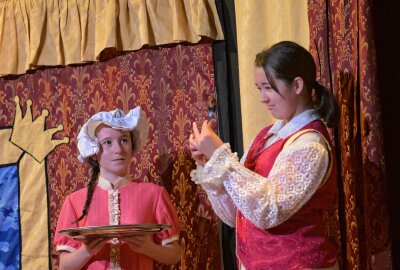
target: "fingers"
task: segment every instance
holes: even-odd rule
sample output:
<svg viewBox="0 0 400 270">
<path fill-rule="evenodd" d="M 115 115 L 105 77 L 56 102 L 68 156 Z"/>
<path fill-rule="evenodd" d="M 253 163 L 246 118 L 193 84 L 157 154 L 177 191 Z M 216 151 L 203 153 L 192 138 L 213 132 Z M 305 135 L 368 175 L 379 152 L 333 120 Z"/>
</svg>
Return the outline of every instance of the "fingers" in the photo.
<svg viewBox="0 0 400 270">
<path fill-rule="evenodd" d="M 197 128 L 197 123 L 195 122 L 193 122 L 193 135 L 194 137 L 192 138 L 196 139 L 200 137 L 200 133 L 198 127 Z"/>
<path fill-rule="evenodd" d="M 105 238 L 106 239 L 97 237 L 92 239 L 87 239 L 83 240 L 83 242 L 90 254 L 96 254 L 103 246 L 109 239 Z"/>
<path fill-rule="evenodd" d="M 146 250 L 147 249 L 148 250 L 152 241 L 151 238 L 147 237 L 144 235 L 135 235 L 133 236 L 120 238 L 120 240 L 128 244 L 131 248 L 133 250 L 140 253 L 144 253 Z"/>
<path fill-rule="evenodd" d="M 207 130 L 209 129 L 208 122 L 209 121 L 204 121 L 202 125 L 201 132 L 202 133 L 203 133 Z"/>
</svg>

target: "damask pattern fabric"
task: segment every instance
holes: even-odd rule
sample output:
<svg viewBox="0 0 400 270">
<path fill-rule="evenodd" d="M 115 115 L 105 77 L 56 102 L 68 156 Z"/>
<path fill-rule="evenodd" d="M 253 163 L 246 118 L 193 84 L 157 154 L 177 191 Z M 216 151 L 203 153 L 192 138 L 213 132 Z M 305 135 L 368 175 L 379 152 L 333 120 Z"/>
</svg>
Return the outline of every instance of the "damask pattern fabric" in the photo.
<svg viewBox="0 0 400 270">
<path fill-rule="evenodd" d="M 214 95 L 214 78 L 211 43 L 206 44 L 159 47 L 123 54 L 108 61 L 79 66 L 43 69 L 18 77 L 0 79 L 0 146 L 8 153 L 0 153 L 0 168 L 14 163 L 18 167 L 19 183 L 21 195 L 20 215 L 22 252 L 21 265 L 29 265 L 28 269 L 46 269 L 50 263 L 53 269 L 57 269 L 57 258 L 54 246 L 45 244 L 52 242 L 59 213 L 63 202 L 66 196 L 76 190 L 84 187 L 89 177 L 89 166 L 83 165 L 76 159 L 78 155 L 76 138 L 80 128 L 90 116 L 99 111 L 109 111 L 120 107 L 125 113 L 130 109 L 140 105 L 150 122 L 149 138 L 142 151 L 135 155 L 130 173 L 135 181 L 152 182 L 165 188 L 169 194 L 178 214 L 180 222 L 180 242 L 183 260 L 176 266 L 167 266 L 157 265 L 157 269 L 220 269 L 220 255 L 217 230 L 217 221 L 204 192 L 191 181 L 189 174 L 194 167 L 194 163 L 187 148 L 192 122 L 202 123 L 207 118 L 207 103 L 210 97 Z M 49 147 L 55 140 L 63 140 L 49 153 L 38 153 L 46 157 L 41 161 L 32 154 L 10 142 L 16 110 L 16 96 L 21 107 L 24 121 L 30 120 L 45 136 L 26 136 L 36 143 L 44 139 Z M 29 246 L 37 242 L 37 237 L 44 232 L 45 234 L 40 246 L 32 246 L 32 250 L 36 250 L 32 256 Z M 47 212 L 42 209 L 48 209 L 50 220 L 44 219 L 42 224 L 35 224 L 41 213 L 47 218 Z M 44 131 L 55 127 L 54 134 Z M 5 213 L 2 208 L 2 214 L 9 217 L 11 212 Z M 32 116 L 25 118 L 29 113 L 32 109 Z M 49 262 L 49 247 L 52 258 Z M 29 125 L 24 129 L 30 133 Z M 0 256 L 0 262 L 3 262 L 4 256 Z M 3 186 L 4 190 L 9 190 L 8 186 Z M 34 266 L 40 260 L 40 266 Z"/>
<path fill-rule="evenodd" d="M 339 161 L 339 198 L 344 206 L 339 213 L 339 217 L 344 227 L 340 229 L 332 230 L 332 234 L 342 246 L 343 268 L 348 269 L 391 269 L 391 257 L 386 187 L 387 183 L 385 171 L 385 158 L 383 150 L 383 143 L 380 92 L 386 90 L 379 88 L 376 78 L 377 68 L 376 63 L 373 14 L 370 1 L 363 0 L 359 1 L 324 1 L 308 0 L 308 8 L 310 31 L 310 49 L 313 54 L 319 72 L 318 79 L 321 84 L 331 87 L 337 97 L 340 108 L 340 121 L 339 126 L 335 134 L 337 146 L 340 150 Z"/>
</svg>

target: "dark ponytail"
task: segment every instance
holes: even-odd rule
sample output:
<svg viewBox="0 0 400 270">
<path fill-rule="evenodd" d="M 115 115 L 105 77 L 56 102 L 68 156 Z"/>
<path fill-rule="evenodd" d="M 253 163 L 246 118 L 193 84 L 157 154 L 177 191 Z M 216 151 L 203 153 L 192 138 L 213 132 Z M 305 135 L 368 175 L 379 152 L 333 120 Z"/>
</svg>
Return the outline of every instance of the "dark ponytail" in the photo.
<svg viewBox="0 0 400 270">
<path fill-rule="evenodd" d="M 313 88 L 315 92 L 314 106 L 320 116 L 324 121 L 329 128 L 333 128 L 337 126 L 339 116 L 338 111 L 338 105 L 336 99 L 331 91 L 322 85 L 315 81 L 313 85 Z"/>
<path fill-rule="evenodd" d="M 88 182 L 86 200 L 82 212 L 81 216 L 76 219 L 73 223 L 76 223 L 81 220 L 87 215 L 92 199 L 97 180 L 100 171 L 99 162 L 88 157 L 88 161 L 92 169 L 92 173 L 90 181 Z"/>
</svg>

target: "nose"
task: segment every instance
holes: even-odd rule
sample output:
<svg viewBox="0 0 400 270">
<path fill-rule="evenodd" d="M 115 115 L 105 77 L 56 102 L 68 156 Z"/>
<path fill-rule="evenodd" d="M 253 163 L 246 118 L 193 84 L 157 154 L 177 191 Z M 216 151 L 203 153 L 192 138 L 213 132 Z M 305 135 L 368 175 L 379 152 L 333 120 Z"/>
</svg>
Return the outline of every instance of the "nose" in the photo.
<svg viewBox="0 0 400 270">
<path fill-rule="evenodd" d="M 113 144 L 113 148 L 112 149 L 114 153 L 118 153 L 122 152 L 122 148 L 123 150 L 121 143 L 117 142 Z"/>
<path fill-rule="evenodd" d="M 268 97 L 267 91 L 261 91 L 261 96 L 260 98 L 262 103 L 268 103 L 270 100 L 269 95 Z"/>
</svg>

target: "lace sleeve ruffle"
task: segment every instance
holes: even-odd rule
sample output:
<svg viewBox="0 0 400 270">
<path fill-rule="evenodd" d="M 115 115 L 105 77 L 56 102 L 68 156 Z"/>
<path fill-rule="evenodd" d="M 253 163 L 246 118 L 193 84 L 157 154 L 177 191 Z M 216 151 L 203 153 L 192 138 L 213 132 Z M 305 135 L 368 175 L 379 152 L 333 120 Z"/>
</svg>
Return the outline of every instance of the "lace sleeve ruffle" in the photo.
<svg viewBox="0 0 400 270">
<path fill-rule="evenodd" d="M 328 168 L 329 162 L 329 155 L 328 151 L 323 144 L 314 142 L 307 142 L 294 144 L 286 148 L 279 154 L 267 179 L 249 170 L 239 163 L 231 163 L 224 185 L 228 194 L 229 194 L 237 208 L 241 211 L 244 216 L 257 226 L 261 228 L 266 229 L 276 226 L 288 219 L 300 209 L 311 197 L 315 192 L 323 180 Z"/>
<path fill-rule="evenodd" d="M 236 219 L 236 212 L 237 210 L 230 197 L 226 192 L 223 183 L 226 179 L 228 171 L 232 163 L 238 163 L 238 159 L 236 153 L 231 152 L 229 144 L 225 144 L 216 150 L 211 158 L 207 163 L 205 167 L 198 165 L 196 169 L 191 172 L 191 177 L 194 182 L 201 185 L 207 194 L 214 211 L 221 219 L 225 223 L 232 227 L 235 227 Z"/>
</svg>

